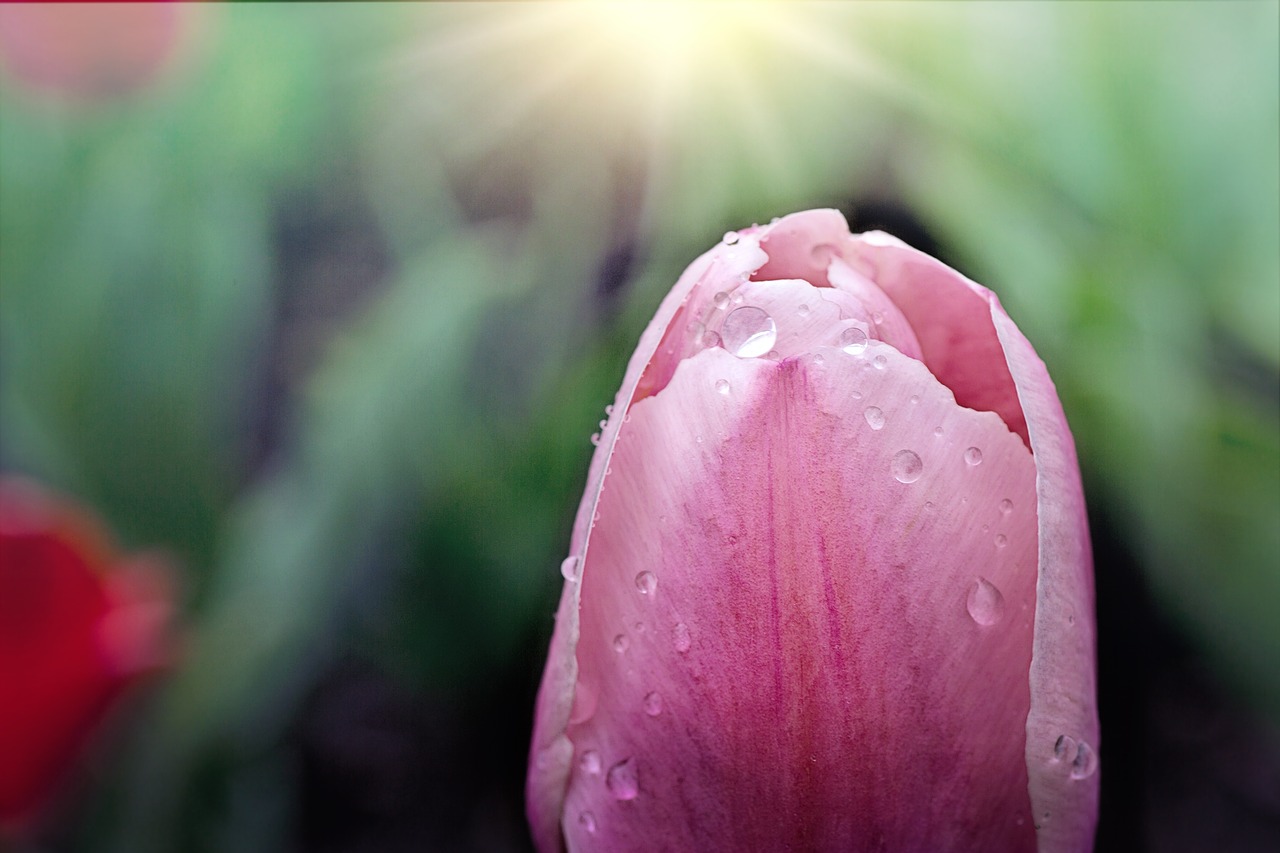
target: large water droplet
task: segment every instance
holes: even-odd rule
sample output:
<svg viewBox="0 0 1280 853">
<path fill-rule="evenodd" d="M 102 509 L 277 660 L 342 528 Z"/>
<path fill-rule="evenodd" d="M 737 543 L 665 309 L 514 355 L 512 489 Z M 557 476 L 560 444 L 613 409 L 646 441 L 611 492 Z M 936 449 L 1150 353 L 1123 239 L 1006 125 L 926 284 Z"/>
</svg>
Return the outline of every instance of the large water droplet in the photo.
<svg viewBox="0 0 1280 853">
<path fill-rule="evenodd" d="M 577 556 L 568 556 L 561 564 L 560 570 L 563 578 L 568 581 L 577 581 L 579 577 L 578 570 L 581 562 Z"/>
<path fill-rule="evenodd" d="M 722 395 L 728 395 L 730 392 L 730 385 L 728 381 L 724 379 L 717 379 L 714 385 L 716 391 Z"/>
<path fill-rule="evenodd" d="M 643 700 L 643 707 L 644 711 L 647 715 L 655 717 L 661 715 L 663 708 L 661 696 L 655 691 L 647 693 Z"/>
<path fill-rule="evenodd" d="M 1003 596 L 996 586 L 983 578 L 979 578 L 969 590 L 966 605 L 969 614 L 977 624 L 986 626 L 995 624 L 1002 618 L 1004 609 L 1004 601 Z"/>
<path fill-rule="evenodd" d="M 673 633 L 673 644 L 676 651 L 683 654 L 688 652 L 691 647 L 691 636 L 689 628 L 685 623 L 682 622 L 675 625 Z"/>
<path fill-rule="evenodd" d="M 597 830 L 597 822 L 591 811 L 583 811 L 579 817 L 579 823 L 587 833 L 594 834 Z"/>
<path fill-rule="evenodd" d="M 880 430 L 885 424 L 885 417 L 881 409 L 874 406 L 870 406 L 865 410 L 864 415 L 867 422 L 873 430 Z"/>
<path fill-rule="evenodd" d="M 893 457 L 891 468 L 893 475 L 900 483 L 913 483 L 919 479 L 923 471 L 923 464 L 919 456 L 911 450 L 901 450 Z"/>
<path fill-rule="evenodd" d="M 653 572 L 647 571 L 642 571 L 635 576 L 635 586 L 642 595 L 652 595 L 656 589 L 657 583 L 657 577 Z"/>
<path fill-rule="evenodd" d="M 1098 760 L 1095 751 L 1084 741 L 1078 741 L 1076 755 L 1071 765 L 1070 775 L 1072 779 L 1087 779 L 1097 770 Z"/>
<path fill-rule="evenodd" d="M 964 461 L 971 466 L 977 466 L 982 462 L 983 456 L 982 452 L 979 448 L 971 446 L 964 451 Z"/>
<path fill-rule="evenodd" d="M 615 651 L 621 654 L 622 653 L 626 652 L 630 645 L 630 639 L 624 634 L 618 634 L 613 638 L 612 645 Z"/>
<path fill-rule="evenodd" d="M 844 330 L 839 337 L 839 346 L 847 353 L 856 355 L 864 351 L 867 346 L 868 338 L 865 331 L 857 327 L 851 327 Z"/>
<path fill-rule="evenodd" d="M 600 774 L 602 770 L 602 762 L 598 751 L 594 750 L 587 750 L 580 756 L 578 764 L 580 771 L 585 774 L 591 776 L 595 776 Z"/>
<path fill-rule="evenodd" d="M 636 798 L 639 792 L 638 781 L 634 759 L 628 758 L 613 765 L 609 770 L 606 776 L 606 784 L 607 788 L 614 798 L 621 801 L 628 801 Z"/>
<path fill-rule="evenodd" d="M 777 338 L 776 325 L 772 318 L 762 309 L 751 305 L 733 310 L 726 318 L 720 332 L 726 349 L 741 358 L 758 357 L 765 355 L 772 349 Z"/>
</svg>

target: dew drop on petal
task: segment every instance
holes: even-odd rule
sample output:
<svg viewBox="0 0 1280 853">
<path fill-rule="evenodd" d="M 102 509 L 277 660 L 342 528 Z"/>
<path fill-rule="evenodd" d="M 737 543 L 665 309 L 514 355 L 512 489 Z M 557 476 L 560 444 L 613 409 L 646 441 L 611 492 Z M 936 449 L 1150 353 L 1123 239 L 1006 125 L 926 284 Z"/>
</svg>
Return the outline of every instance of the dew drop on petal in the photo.
<svg viewBox="0 0 1280 853">
<path fill-rule="evenodd" d="M 814 355 L 813 361 L 816 366 L 821 366 L 825 364 L 825 357 L 820 353 Z"/>
<path fill-rule="evenodd" d="M 874 430 L 880 430 L 885 424 L 885 416 L 880 408 L 873 406 L 869 406 L 864 413 L 865 418 L 870 427 Z"/>
<path fill-rule="evenodd" d="M 1008 515 L 1012 512 L 1013 506 L 1012 501 L 1006 498 L 1000 501 L 999 506 L 1000 512 L 1004 515 Z"/>
<path fill-rule="evenodd" d="M 560 570 L 563 578 L 568 581 L 577 581 L 579 577 L 579 573 L 580 559 L 576 556 L 568 556 L 561 564 Z"/>
<path fill-rule="evenodd" d="M 944 432 L 942 427 L 940 425 L 934 429 L 934 435 L 937 437 L 941 437 Z"/>
<path fill-rule="evenodd" d="M 714 386 L 716 391 L 722 395 L 728 395 L 730 392 L 730 386 L 728 381 L 724 379 L 718 379 Z"/>
<path fill-rule="evenodd" d="M 637 774 L 633 759 L 629 758 L 612 765 L 606 776 L 606 787 L 614 798 L 621 801 L 627 801 L 635 799 L 639 792 Z"/>
<path fill-rule="evenodd" d="M 982 452 L 979 448 L 971 446 L 964 451 L 964 461 L 971 466 L 977 466 L 982 462 L 983 456 Z"/>
<path fill-rule="evenodd" d="M 735 245 L 739 240 L 739 235 L 737 231 L 726 231 L 722 238 L 722 242 L 726 245 Z"/>
<path fill-rule="evenodd" d="M 1003 534 L 997 534 L 994 540 L 994 543 L 997 548 L 1002 548 L 1006 547 L 1007 543 L 1007 537 Z"/>
<path fill-rule="evenodd" d="M 1053 756 L 1053 760 L 1058 762 L 1074 760 L 1076 749 L 1076 741 L 1069 736 L 1064 734 L 1057 739 L 1054 745 Z"/>
<path fill-rule="evenodd" d="M 762 309 L 751 305 L 733 310 L 726 318 L 720 332 L 725 348 L 740 358 L 759 357 L 764 355 L 772 349 L 777 338 L 776 325 L 773 319 Z"/>
<path fill-rule="evenodd" d="M 725 308 L 729 301 L 729 293 L 721 291 L 713 295 L 713 304 L 717 309 L 721 309 Z"/>
<path fill-rule="evenodd" d="M 638 591 L 643 595 L 652 595 L 656 589 L 657 583 L 657 577 L 653 572 L 647 571 L 642 571 L 635 576 L 635 584 Z"/>
<path fill-rule="evenodd" d="M 597 830 L 597 822 L 591 811 L 583 811 L 579 817 L 579 823 L 587 833 L 594 834 Z"/>
<path fill-rule="evenodd" d="M 884 317 L 882 313 L 878 312 L 873 312 L 872 316 L 872 320 L 875 325 L 881 325 L 884 321 Z"/>
<path fill-rule="evenodd" d="M 807 318 L 810 313 L 809 305 L 802 304 L 798 307 L 797 312 L 798 316 L 802 318 Z"/>
<path fill-rule="evenodd" d="M 595 776 L 600 774 L 602 770 L 602 763 L 598 751 L 594 750 L 587 750 L 580 756 L 578 764 L 580 771 L 586 775 Z"/>
<path fill-rule="evenodd" d="M 876 355 L 873 360 L 873 364 L 876 369 L 882 370 L 887 367 L 887 358 L 882 355 Z"/>
<path fill-rule="evenodd" d="M 598 432 L 596 432 L 591 435 L 590 439 L 592 446 L 598 446 L 600 442 L 601 438 L 601 434 Z"/>
<path fill-rule="evenodd" d="M 637 621 L 633 623 L 633 630 L 638 634 L 644 633 L 646 629 L 645 623 L 641 621 Z"/>
<path fill-rule="evenodd" d="M 598 691 L 582 681 L 578 681 L 575 688 L 569 720 L 569 724 L 579 724 L 588 720 L 594 715 L 598 705 Z"/>
<path fill-rule="evenodd" d="M 901 450 L 893 457 L 891 468 L 893 475 L 900 483 L 913 483 L 919 479 L 923 471 L 923 463 L 919 456 L 911 450 Z"/>
<path fill-rule="evenodd" d="M 624 634 L 618 634 L 613 638 L 612 645 L 615 651 L 620 654 L 626 652 L 630 645 L 630 639 Z"/>
<path fill-rule="evenodd" d="M 704 334 L 702 341 L 705 348 L 709 349 L 722 347 L 723 343 L 719 334 L 714 331 L 709 331 Z"/>
<path fill-rule="evenodd" d="M 839 346 L 847 353 L 856 355 L 862 352 L 866 349 L 868 339 L 866 333 L 861 329 L 857 327 L 851 327 L 844 330 L 841 334 L 839 340 Z"/>
<path fill-rule="evenodd" d="M 986 626 L 996 624 L 1003 617 L 1004 603 L 1003 596 L 995 585 L 980 577 L 969 590 L 966 604 L 969 615 L 977 624 Z"/>
<path fill-rule="evenodd" d="M 655 717 L 661 715 L 663 708 L 661 696 L 655 691 L 647 693 L 643 700 L 643 707 L 644 711 L 648 716 Z"/>
<path fill-rule="evenodd" d="M 673 644 L 676 651 L 682 654 L 688 652 L 691 647 L 691 636 L 689 628 L 686 623 L 680 622 L 675 625 L 673 633 Z"/>
<path fill-rule="evenodd" d="M 919 404 L 920 400 L 921 399 L 919 395 L 912 395 L 910 398 L 910 403 L 914 405 Z"/>
</svg>

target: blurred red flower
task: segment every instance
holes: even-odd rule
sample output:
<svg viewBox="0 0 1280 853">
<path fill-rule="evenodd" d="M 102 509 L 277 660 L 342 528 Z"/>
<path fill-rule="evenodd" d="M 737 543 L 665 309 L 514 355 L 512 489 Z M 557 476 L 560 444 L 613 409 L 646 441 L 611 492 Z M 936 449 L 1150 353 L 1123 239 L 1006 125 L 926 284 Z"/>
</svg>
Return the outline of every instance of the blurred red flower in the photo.
<svg viewBox="0 0 1280 853">
<path fill-rule="evenodd" d="M 31 823 L 65 781 L 116 697 L 139 677 L 163 667 L 172 651 L 168 628 L 173 610 L 174 586 L 172 572 L 164 559 L 151 555 L 121 557 L 115 553 L 102 526 L 87 513 L 55 497 L 29 481 L 0 476 L 0 828 L 13 832 Z"/>
</svg>

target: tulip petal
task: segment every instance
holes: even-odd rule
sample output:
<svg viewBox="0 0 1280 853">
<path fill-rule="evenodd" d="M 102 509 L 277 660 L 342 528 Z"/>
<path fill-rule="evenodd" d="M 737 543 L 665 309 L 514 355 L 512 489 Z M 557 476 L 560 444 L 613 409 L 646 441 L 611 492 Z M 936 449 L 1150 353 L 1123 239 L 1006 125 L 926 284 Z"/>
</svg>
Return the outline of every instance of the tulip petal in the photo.
<svg viewBox="0 0 1280 853">
<path fill-rule="evenodd" d="M 594 712 L 566 728 L 576 753 L 564 802 L 562 828 L 571 849 L 766 849 L 1025 850 L 1035 846 L 1023 742 L 1007 734 L 1026 726 L 1036 561 L 1034 461 L 1019 439 L 994 414 L 962 408 L 922 364 L 881 343 L 855 356 L 830 346 L 776 363 L 709 348 L 682 361 L 662 391 L 634 403 L 607 465 L 580 584 L 579 688 L 594 695 Z"/>
</svg>

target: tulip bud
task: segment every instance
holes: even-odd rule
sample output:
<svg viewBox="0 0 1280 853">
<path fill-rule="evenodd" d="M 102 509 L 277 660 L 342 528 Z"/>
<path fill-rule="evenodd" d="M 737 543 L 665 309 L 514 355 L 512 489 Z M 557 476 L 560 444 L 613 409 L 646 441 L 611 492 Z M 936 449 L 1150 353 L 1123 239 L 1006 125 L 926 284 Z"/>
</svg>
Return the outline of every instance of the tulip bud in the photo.
<svg viewBox="0 0 1280 853">
<path fill-rule="evenodd" d="M 126 686 L 165 663 L 170 652 L 167 632 L 172 610 L 173 591 L 168 566 L 156 557 L 117 558 L 97 523 L 83 512 L 59 502 L 30 482 L 0 477 L 0 838 L 28 826 L 56 794 L 112 703 Z"/>
<path fill-rule="evenodd" d="M 526 794 L 533 837 L 540 850 L 1078 851 L 1090 849 L 1097 815 L 1098 774 L 1092 573 L 1084 502 L 1072 438 L 1046 368 L 990 291 L 884 233 L 851 235 L 840 213 L 818 209 L 731 234 L 686 270 L 642 336 L 595 452 L 563 572 L 566 579 L 538 700 Z"/>
</svg>

